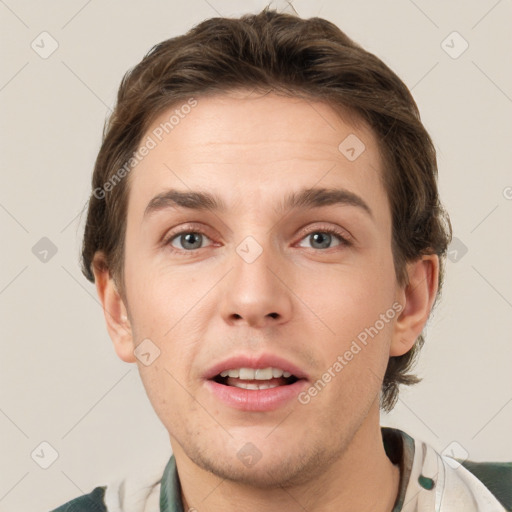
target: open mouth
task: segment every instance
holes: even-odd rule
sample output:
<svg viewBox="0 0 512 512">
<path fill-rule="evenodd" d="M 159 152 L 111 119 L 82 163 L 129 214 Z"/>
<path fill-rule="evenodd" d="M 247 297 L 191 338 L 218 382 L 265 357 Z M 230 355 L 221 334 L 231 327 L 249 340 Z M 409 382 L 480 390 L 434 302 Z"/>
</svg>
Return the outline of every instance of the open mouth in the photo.
<svg viewBox="0 0 512 512">
<path fill-rule="evenodd" d="M 299 380 L 296 376 L 279 368 L 269 367 L 264 368 L 236 368 L 223 371 L 215 376 L 212 380 L 217 383 L 227 386 L 250 390 L 264 390 L 293 384 Z"/>
<path fill-rule="evenodd" d="M 307 385 L 309 378 L 301 369 L 288 361 L 273 355 L 260 355 L 259 357 L 235 356 L 229 360 L 218 363 L 204 373 L 205 380 L 207 389 L 219 400 L 229 407 L 247 412 L 266 412 L 275 411 L 292 403 L 296 400 L 298 395 Z"/>
</svg>

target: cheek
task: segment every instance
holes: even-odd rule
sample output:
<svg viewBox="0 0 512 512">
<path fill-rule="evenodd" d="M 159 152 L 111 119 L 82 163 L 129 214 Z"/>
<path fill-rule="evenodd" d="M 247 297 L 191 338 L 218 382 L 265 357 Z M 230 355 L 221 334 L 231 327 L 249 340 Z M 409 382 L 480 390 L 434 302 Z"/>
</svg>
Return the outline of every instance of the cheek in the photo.
<svg viewBox="0 0 512 512">
<path fill-rule="evenodd" d="M 138 362 L 141 377 L 149 395 L 155 394 L 151 402 L 156 406 L 155 401 L 159 401 L 162 408 L 166 406 L 165 397 L 156 396 L 159 390 L 166 389 L 169 397 L 176 397 L 180 395 L 181 386 L 191 387 L 189 371 L 192 363 L 201 347 L 196 341 L 203 337 L 202 316 L 204 324 L 207 317 L 202 300 L 207 289 L 212 284 L 206 283 L 201 288 L 198 277 L 197 282 L 188 275 L 184 276 L 177 272 L 158 272 L 142 265 L 139 269 L 130 268 L 127 264 L 127 280 L 126 284 L 127 298 L 129 304 L 134 344 L 146 343 L 150 352 L 158 355 L 148 367 Z"/>
<path fill-rule="evenodd" d="M 189 411 L 192 405 L 186 400 L 188 395 L 183 393 L 182 376 L 176 375 L 175 369 L 166 364 L 165 355 L 163 352 L 160 357 L 148 367 L 139 364 L 139 370 L 141 379 L 148 398 L 155 412 L 165 426 L 168 430 L 173 426 L 169 422 L 169 418 L 175 418 L 173 423 L 176 423 L 176 415 L 174 414 L 176 410 L 185 410 Z"/>
<path fill-rule="evenodd" d="M 126 282 L 127 296 L 133 321 L 138 337 L 153 337 L 157 339 L 168 338 L 179 327 L 180 321 L 200 298 L 202 292 L 191 279 L 186 279 L 178 272 L 162 272 L 153 268 L 148 264 L 140 266 L 143 268 L 129 268 L 127 263 Z"/>
<path fill-rule="evenodd" d="M 324 273 L 305 274 L 300 279 L 300 289 L 296 295 L 305 298 L 305 302 L 325 323 L 331 336 L 352 337 L 365 328 L 372 325 L 392 306 L 396 293 L 394 271 L 391 259 L 387 258 L 372 265 L 362 265 L 358 267 L 341 267 L 329 269 Z"/>
<path fill-rule="evenodd" d="M 364 328 L 360 329 L 352 327 L 352 334 L 345 332 L 340 336 L 328 347 L 324 347 L 323 367 L 313 380 L 311 387 L 305 392 L 312 397 L 318 396 L 316 404 L 319 409 L 327 409 L 331 411 L 325 420 L 340 424 L 347 421 L 347 415 L 355 420 L 367 411 L 378 397 L 380 392 L 389 357 L 389 347 L 393 323 L 391 319 L 388 323 L 373 318 Z M 340 328 L 347 327 L 340 324 Z"/>
<path fill-rule="evenodd" d="M 353 267 L 328 273 L 314 281 L 307 279 L 302 282 L 300 296 L 307 297 L 307 303 L 323 322 L 317 329 L 316 351 L 322 363 L 319 373 L 315 377 L 323 382 L 333 382 L 334 386 L 329 385 L 332 400 L 340 399 L 345 402 L 347 408 L 356 407 L 358 401 L 372 399 L 378 391 L 387 365 L 394 322 L 398 316 L 393 306 L 395 298 L 395 279 L 392 261 L 389 257 L 372 266 L 368 264 L 359 270 Z M 310 331 L 308 337 L 313 338 L 314 332 Z M 306 324 L 304 327 L 307 331 L 312 328 Z"/>
</svg>

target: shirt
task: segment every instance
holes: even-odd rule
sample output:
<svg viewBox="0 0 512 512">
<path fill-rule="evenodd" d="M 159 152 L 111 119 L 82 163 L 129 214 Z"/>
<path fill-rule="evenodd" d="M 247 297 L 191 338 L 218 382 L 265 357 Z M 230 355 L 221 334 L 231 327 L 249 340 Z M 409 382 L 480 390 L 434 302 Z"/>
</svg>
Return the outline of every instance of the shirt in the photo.
<svg viewBox="0 0 512 512">
<path fill-rule="evenodd" d="M 439 454 L 425 442 L 413 438 L 401 430 L 387 427 L 381 427 L 385 452 L 392 462 L 400 467 L 399 491 L 392 512 L 506 512 L 506 510 L 482 482 L 455 459 Z M 162 468 L 157 469 L 155 474 L 123 479 L 106 486 L 96 488 L 89 494 L 78 498 L 54 510 L 53 512 L 158 512 L 185 512 L 181 500 L 181 489 L 174 456 L 171 456 L 162 472 Z"/>
</svg>

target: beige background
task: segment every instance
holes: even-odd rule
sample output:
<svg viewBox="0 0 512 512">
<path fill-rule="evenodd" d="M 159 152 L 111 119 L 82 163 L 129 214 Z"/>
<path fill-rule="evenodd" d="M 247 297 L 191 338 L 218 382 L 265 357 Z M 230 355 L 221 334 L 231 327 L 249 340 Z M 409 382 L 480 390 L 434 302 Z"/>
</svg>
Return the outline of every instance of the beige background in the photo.
<svg viewBox="0 0 512 512">
<path fill-rule="evenodd" d="M 2 0 L 0 4 L 1 58 L 0 80 L 2 185 L 0 189 L 0 221 L 2 232 L 0 283 L 1 336 L 0 461 L 0 511 L 47 510 L 147 462 L 167 459 L 170 452 L 167 436 L 147 401 L 135 367 L 119 362 L 109 341 L 93 286 L 83 278 L 77 265 L 83 221 L 79 215 L 88 197 L 90 175 L 105 118 L 124 72 L 139 61 L 153 44 L 183 32 L 201 20 L 219 14 L 230 16 L 263 8 L 266 1 L 211 0 L 124 2 L 119 0 L 26 2 Z M 420 385 L 402 392 L 400 403 L 382 423 L 400 427 L 437 447 L 478 460 L 511 460 L 512 392 L 511 380 L 512 340 L 512 248 L 511 235 L 512 204 L 511 141 L 512 88 L 510 23 L 512 12 L 511 0 L 445 1 L 296 1 L 293 6 L 303 18 L 318 15 L 329 19 L 391 66 L 412 90 L 438 150 L 441 194 L 451 215 L 458 246 L 453 246 L 443 298 L 428 326 L 427 344 L 417 371 L 425 378 Z M 57 253 L 42 263 L 31 249 L 44 236 L 57 247 Z M 33 40 L 40 51 L 52 49 L 49 36 L 37 37 L 45 30 L 58 42 L 58 49 L 45 60 L 30 47 Z M 54 449 L 59 457 L 47 470 L 39 467 L 50 462 Z M 463 49 L 464 39 L 470 46 L 457 58 L 451 58 Z"/>
</svg>

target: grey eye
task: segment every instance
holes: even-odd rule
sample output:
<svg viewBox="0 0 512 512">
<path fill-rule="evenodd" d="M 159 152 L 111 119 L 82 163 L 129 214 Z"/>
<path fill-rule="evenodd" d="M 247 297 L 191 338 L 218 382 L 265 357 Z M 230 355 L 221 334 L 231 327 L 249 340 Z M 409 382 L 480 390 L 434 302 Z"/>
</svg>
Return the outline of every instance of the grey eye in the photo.
<svg viewBox="0 0 512 512">
<path fill-rule="evenodd" d="M 304 237 L 303 242 L 299 245 L 305 247 L 309 246 L 315 249 L 326 249 L 340 244 L 340 236 L 323 231 L 316 231 L 311 233 Z M 308 241 L 310 245 L 304 245 L 304 241 Z"/>
<path fill-rule="evenodd" d="M 192 232 L 187 232 L 178 235 L 172 239 L 171 244 L 174 247 L 176 247 L 175 243 L 179 240 L 181 247 L 177 247 L 178 249 L 191 250 L 197 249 L 202 247 L 203 243 L 203 238 L 208 238 L 200 233 Z"/>
</svg>

